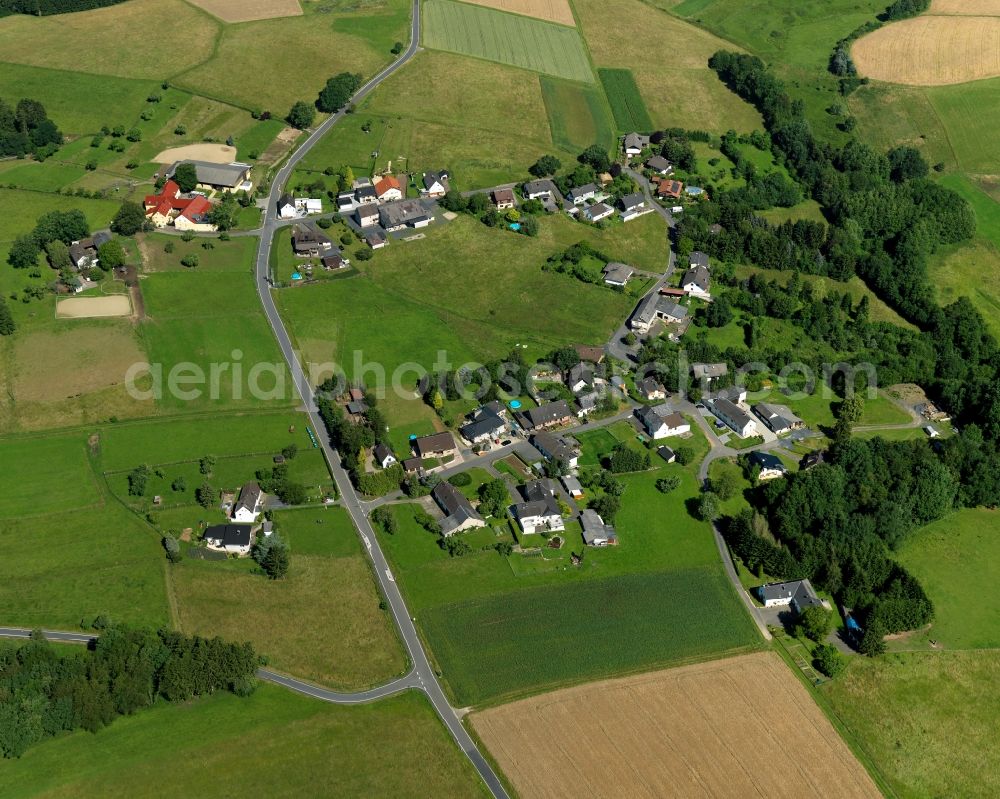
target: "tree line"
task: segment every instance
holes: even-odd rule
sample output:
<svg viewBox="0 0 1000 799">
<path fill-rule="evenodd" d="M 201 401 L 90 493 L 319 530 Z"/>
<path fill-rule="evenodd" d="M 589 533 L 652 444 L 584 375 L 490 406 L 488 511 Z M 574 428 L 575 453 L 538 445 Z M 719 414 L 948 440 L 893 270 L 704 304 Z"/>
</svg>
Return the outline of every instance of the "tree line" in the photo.
<svg viewBox="0 0 1000 799">
<path fill-rule="evenodd" d="M 0 17 L 15 13 L 39 16 L 45 16 L 82 11 L 105 7 L 124 2 L 124 0 L 0 0 Z"/>
<path fill-rule="evenodd" d="M 180 702 L 219 691 L 228 691 L 240 696 L 250 695 L 256 687 L 255 672 L 261 661 L 249 643 L 237 644 L 164 630 L 152 631 L 112 625 L 103 628 L 95 644 L 77 653 L 60 656 L 37 630 L 28 642 L 21 644 L 0 644 L 0 752 L 7 758 L 19 757 L 37 742 L 78 728 L 94 732 L 112 723 L 114 719 L 154 705 L 157 701 Z"/>
<path fill-rule="evenodd" d="M 12 157 L 19 158 L 31 153 L 41 160 L 52 154 L 63 142 L 63 136 L 53 121 L 49 119 L 45 107 L 38 101 L 26 98 L 19 100 L 16 106 L 12 106 L 0 98 L 0 157 Z M 3 0 L 0 0 L 0 16 L 3 16 Z"/>
</svg>

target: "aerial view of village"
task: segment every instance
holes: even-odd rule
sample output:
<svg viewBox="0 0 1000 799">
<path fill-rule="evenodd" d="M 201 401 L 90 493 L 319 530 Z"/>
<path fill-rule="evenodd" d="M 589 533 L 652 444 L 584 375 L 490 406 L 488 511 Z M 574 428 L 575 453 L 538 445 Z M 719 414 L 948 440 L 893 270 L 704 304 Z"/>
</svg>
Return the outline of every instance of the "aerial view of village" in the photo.
<svg viewBox="0 0 1000 799">
<path fill-rule="evenodd" d="M 1000 134 L 1000 0 L 531 0 L 0 0 L 0 779 L 0 797 L 480 797 L 536 799 L 782 797 L 1000 797 Z"/>
</svg>

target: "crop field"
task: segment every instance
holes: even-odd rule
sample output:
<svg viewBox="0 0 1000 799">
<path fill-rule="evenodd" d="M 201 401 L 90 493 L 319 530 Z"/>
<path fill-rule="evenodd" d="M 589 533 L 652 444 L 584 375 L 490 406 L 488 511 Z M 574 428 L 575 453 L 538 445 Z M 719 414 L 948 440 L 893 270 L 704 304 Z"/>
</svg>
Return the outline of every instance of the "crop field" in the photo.
<svg viewBox="0 0 1000 799">
<path fill-rule="evenodd" d="M 996 736 L 996 720 L 1000 711 L 1000 696 L 995 688 L 1000 677 L 1000 652 L 993 651 L 900 653 L 874 659 L 855 657 L 842 677 L 824 684 L 820 693 L 853 736 L 859 740 L 898 797 L 958 796 L 995 796 L 1000 794 L 1000 753 L 992 743 Z"/>
<path fill-rule="evenodd" d="M 426 47 L 477 57 L 571 80 L 593 83 L 594 77 L 582 42 L 576 31 L 559 25 L 449 0 L 429 0 L 423 7 L 423 43 Z"/>
<path fill-rule="evenodd" d="M 267 655 L 270 667 L 310 681 L 344 690 L 366 688 L 402 673 L 406 663 L 389 614 L 379 609 L 380 598 L 371 570 L 361 553 L 359 541 L 349 521 L 333 533 L 354 543 L 352 555 L 335 557 L 323 554 L 298 554 L 293 543 L 288 577 L 279 581 L 268 580 L 250 560 L 219 562 L 188 559 L 170 570 L 177 601 L 181 629 L 187 633 L 251 641 L 258 651 Z M 331 517 L 345 513 L 341 508 L 322 512 Z"/>
<path fill-rule="evenodd" d="M 930 8 L 930 14 L 966 14 L 976 16 L 1000 15 L 1000 2 L 996 0 L 932 0 Z"/>
<path fill-rule="evenodd" d="M 298 0 L 191 0 L 193 4 L 228 23 L 235 23 L 253 21 L 278 17 L 297 16 L 302 14 L 302 9 Z"/>
<path fill-rule="evenodd" d="M 619 132 L 650 131 L 654 127 L 631 70 L 621 69 L 602 68 L 597 71 L 611 107 Z"/>
<path fill-rule="evenodd" d="M 570 688 L 472 714 L 472 725 L 522 797 L 637 796 L 685 797 L 746 796 L 880 797 L 880 792 L 800 682 L 774 653 L 759 653 Z"/>
<path fill-rule="evenodd" d="M 269 685 L 262 685 L 247 699 L 224 692 L 188 703 L 163 704 L 117 721 L 95 734 L 80 731 L 31 748 L 22 758 L 5 762 L 0 772 L 0 794 L 10 799 L 26 799 L 43 795 L 96 799 L 110 795 L 157 797 L 169 786 L 170 794 L 189 796 L 233 796 L 245 794 L 275 796 L 389 796 L 413 799 L 422 796 L 462 799 L 488 796 L 478 777 L 422 695 L 411 692 L 368 705 L 334 706 Z"/>
<path fill-rule="evenodd" d="M 638 0 L 577 0 L 574 6 L 580 21 L 580 26 L 597 68 L 631 69 L 636 84 L 654 125 L 660 127 L 674 126 L 703 130 L 724 131 L 730 128 L 740 131 L 749 131 L 761 126 L 760 118 L 755 110 L 726 89 L 707 65 L 708 58 L 719 49 L 732 49 L 732 44 Z M 608 25 L 608 18 L 614 18 L 615 25 Z"/>
<path fill-rule="evenodd" d="M 561 149 L 577 153 L 593 144 L 600 144 L 609 150 L 615 145 L 615 133 L 606 102 L 597 86 L 563 81 L 540 75 L 539 81 L 551 132 L 552 143 Z"/>
<path fill-rule="evenodd" d="M 860 74 L 876 80 L 913 85 L 934 86 L 961 83 L 1000 75 L 1000 17 L 945 16 L 924 15 L 887 25 L 858 39 L 852 47 L 852 55 Z"/>
<path fill-rule="evenodd" d="M 9 466 L 0 473 L 0 519 L 18 518 L 46 513 L 57 513 L 100 504 L 101 498 L 87 459 L 86 437 L 80 434 L 24 438 L 0 439 L 1 460 Z"/>
<path fill-rule="evenodd" d="M 566 585 L 528 589 L 504 596 L 503 602 L 492 596 L 434 608 L 417 617 L 446 682 L 460 706 L 481 703 L 509 695 L 544 689 L 562 683 L 619 674 L 694 658 L 705 658 L 756 645 L 758 638 L 721 569 L 708 567 L 659 573 L 630 575 Z"/>
<path fill-rule="evenodd" d="M 947 649 L 1000 648 L 1000 598 L 994 588 L 1000 575 L 999 545 L 995 533 L 1000 522 L 1000 512 L 979 508 L 957 511 L 927 526 L 908 540 L 899 552 L 900 562 L 920 580 L 935 606 L 935 619 L 929 631 L 907 636 L 905 647 L 926 649 L 931 638 Z"/>
<path fill-rule="evenodd" d="M 575 26 L 575 21 L 568 0 L 465 0 L 474 4 L 496 9 L 510 13 L 519 14 L 569 26 Z"/>
</svg>

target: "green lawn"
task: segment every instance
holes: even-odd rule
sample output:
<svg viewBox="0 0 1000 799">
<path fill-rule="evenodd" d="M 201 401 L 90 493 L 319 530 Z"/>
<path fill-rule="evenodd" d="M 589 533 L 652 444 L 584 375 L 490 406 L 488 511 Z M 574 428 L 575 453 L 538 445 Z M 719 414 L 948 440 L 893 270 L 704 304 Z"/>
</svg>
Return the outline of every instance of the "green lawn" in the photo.
<svg viewBox="0 0 1000 799">
<path fill-rule="evenodd" d="M 825 224 L 825 219 L 822 214 L 818 202 L 810 198 L 790 208 L 775 208 L 758 212 L 759 216 L 776 225 L 789 221 L 807 220 Z"/>
<path fill-rule="evenodd" d="M 467 758 L 459 751 L 423 696 L 412 692 L 373 704 L 349 707 L 335 706 L 264 684 L 248 699 L 224 693 L 180 705 L 163 704 L 120 719 L 95 735 L 83 731 L 35 746 L 19 760 L 6 762 L 0 772 L 0 793 L 11 799 L 48 795 L 84 798 L 126 794 L 133 797 L 182 796 L 233 796 L 247 793 L 271 796 L 300 796 L 321 794 L 330 796 L 477 797 L 488 796 Z"/>
<path fill-rule="evenodd" d="M 905 645 L 925 649 L 930 639 L 938 641 L 945 649 L 1000 648 L 1000 599 L 995 588 L 1000 577 L 1000 543 L 996 534 L 1000 518 L 998 511 L 979 508 L 957 511 L 929 525 L 911 537 L 897 553 L 900 562 L 919 579 L 935 606 L 935 619 L 930 631 L 907 638 Z"/>
<path fill-rule="evenodd" d="M 221 271 L 251 273 L 258 243 L 257 237 L 247 236 L 232 238 L 228 241 L 197 238 L 187 242 L 176 236 L 170 236 L 163 234 L 152 233 L 141 236 L 140 243 L 144 272 L 176 272 L 191 273 L 191 269 L 180 264 L 183 257 L 194 254 L 198 257 L 197 273 Z M 171 245 L 172 252 L 165 252 L 166 245 Z M 205 244 L 211 245 L 207 250 Z"/>
<path fill-rule="evenodd" d="M 979 652 L 935 652 L 891 654 L 875 659 L 854 657 L 846 674 L 825 684 L 820 690 L 838 718 L 861 743 L 897 796 L 907 799 L 934 796 L 996 796 L 1000 791 L 1000 757 L 993 743 L 1000 706 L 996 685 L 1000 675 L 1000 654 L 994 650 Z"/>
<path fill-rule="evenodd" d="M 1 460 L 9 466 L 0 473 L 0 519 L 11 519 L 37 515 L 41 513 L 59 513 L 99 504 L 101 498 L 87 459 L 86 434 L 0 439 Z"/>
<path fill-rule="evenodd" d="M 429 48 L 453 52 L 520 67 L 571 80 L 593 82 L 594 78 L 583 43 L 575 29 L 527 17 L 510 14 L 487 8 L 443 0 L 430 0 L 423 7 L 423 45 Z"/>
</svg>

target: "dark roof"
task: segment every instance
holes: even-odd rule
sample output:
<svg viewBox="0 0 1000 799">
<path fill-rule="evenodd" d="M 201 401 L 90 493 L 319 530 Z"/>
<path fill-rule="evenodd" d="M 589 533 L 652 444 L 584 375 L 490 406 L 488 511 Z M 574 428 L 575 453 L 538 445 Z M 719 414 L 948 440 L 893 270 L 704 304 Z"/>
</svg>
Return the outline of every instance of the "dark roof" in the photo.
<svg viewBox="0 0 1000 799">
<path fill-rule="evenodd" d="M 713 408 L 726 417 L 735 424 L 742 428 L 746 426 L 747 422 L 752 422 L 753 420 L 744 410 L 730 400 L 725 398 L 717 398 L 712 401 Z"/>
<path fill-rule="evenodd" d="M 825 459 L 823 452 L 819 451 L 805 453 L 800 462 L 800 468 L 804 470 L 823 463 Z"/>
<path fill-rule="evenodd" d="M 706 253 L 699 251 L 692 251 L 689 256 L 689 263 L 691 267 L 700 266 L 707 268 L 710 266 L 709 257 Z"/>
<path fill-rule="evenodd" d="M 292 233 L 292 241 L 293 249 L 297 252 L 307 252 L 311 250 L 327 250 L 333 247 L 332 240 L 324 234 L 310 227 L 303 225 L 294 225 Z"/>
<path fill-rule="evenodd" d="M 545 179 L 526 182 L 523 187 L 525 195 L 545 193 L 554 194 L 557 189 L 551 180 Z"/>
<path fill-rule="evenodd" d="M 362 414 L 366 412 L 369 406 L 367 404 L 364 400 L 353 400 L 347 404 L 347 409 L 350 414 Z"/>
<path fill-rule="evenodd" d="M 573 413 L 565 400 L 558 400 L 523 412 L 522 417 L 526 419 L 529 427 L 536 427 L 557 422 L 565 418 L 572 417 Z"/>
<path fill-rule="evenodd" d="M 575 448 L 563 439 L 548 432 L 542 431 L 532 436 L 532 444 L 541 452 L 551 458 L 558 460 L 568 461 L 577 455 Z"/>
<path fill-rule="evenodd" d="M 294 206 L 294 201 L 291 195 L 286 193 L 281 196 L 278 201 L 277 206 L 279 210 L 284 207 L 290 206 Z"/>
<path fill-rule="evenodd" d="M 665 158 L 659 155 L 655 155 L 646 160 L 646 166 L 657 171 L 663 171 L 667 170 L 671 167 L 671 163 Z"/>
<path fill-rule="evenodd" d="M 410 472 L 418 470 L 422 464 L 422 459 L 417 456 L 407 458 L 402 461 L 402 466 L 405 472 Z"/>
<path fill-rule="evenodd" d="M 810 606 L 822 606 L 822 602 L 817 596 L 808 579 L 776 583 L 770 583 L 759 586 L 756 591 L 762 602 L 778 599 L 787 599 L 796 603 L 800 610 Z"/>
<path fill-rule="evenodd" d="M 473 441 L 478 438 L 485 435 L 492 435 L 505 427 L 505 422 L 496 413 L 490 412 L 483 412 L 472 421 L 462 426 L 460 430 L 463 437 L 470 441 Z"/>
<path fill-rule="evenodd" d="M 635 271 L 632 267 L 626 264 L 618 262 L 610 262 L 604 267 L 603 272 L 605 281 L 609 281 L 617 283 L 626 283 L 634 275 Z"/>
<path fill-rule="evenodd" d="M 381 463 L 385 461 L 387 457 L 395 457 L 393 452 L 390 447 L 383 443 L 378 443 L 374 449 L 374 455 L 377 461 Z"/>
<path fill-rule="evenodd" d="M 255 511 L 261 500 L 263 493 L 259 485 L 255 482 L 247 482 L 241 489 L 238 499 L 233 508 L 234 513 L 243 509 L 247 509 L 251 511 Z"/>
<path fill-rule="evenodd" d="M 670 462 L 674 460 L 676 456 L 674 451 L 670 447 L 664 446 L 660 446 L 657 450 L 657 454 L 666 461 Z"/>
<path fill-rule="evenodd" d="M 409 200 L 401 200 L 384 204 L 379 207 L 379 215 L 382 226 L 387 228 L 410 224 L 429 219 L 430 215 L 420 201 L 411 199 Z"/>
<path fill-rule="evenodd" d="M 570 190 L 567 195 L 571 200 L 585 195 L 595 193 L 597 189 L 596 185 L 592 183 L 589 183 L 582 186 L 576 187 Z"/>
<path fill-rule="evenodd" d="M 364 198 L 377 198 L 377 194 L 373 185 L 369 184 L 358 187 L 356 190 L 356 197 L 360 200 Z"/>
<path fill-rule="evenodd" d="M 647 397 L 656 392 L 664 392 L 665 390 L 663 386 L 653 377 L 647 377 L 638 383 L 637 387 L 640 392 Z"/>
<path fill-rule="evenodd" d="M 645 203 L 645 198 L 643 194 L 639 193 L 633 193 L 623 196 L 620 200 L 623 210 L 628 211 L 641 206 Z"/>
<path fill-rule="evenodd" d="M 778 456 L 767 452 L 755 451 L 750 454 L 749 459 L 754 465 L 758 465 L 763 469 L 775 469 L 785 471 L 784 465 Z"/>
<path fill-rule="evenodd" d="M 386 242 L 386 236 L 380 231 L 375 230 L 366 233 L 365 238 L 366 243 L 371 246 Z"/>
<path fill-rule="evenodd" d="M 445 452 L 456 450 L 454 439 L 450 432 L 446 431 L 417 438 L 413 442 L 413 446 L 417 454 L 422 456 L 426 453 Z"/>
<path fill-rule="evenodd" d="M 250 165 L 237 162 L 229 164 L 223 164 L 187 159 L 173 163 L 165 176 L 172 179 L 178 166 L 182 164 L 191 164 L 195 166 L 198 183 L 206 185 L 219 186 L 230 188 L 238 186 L 244 179 L 251 169 Z"/>
<path fill-rule="evenodd" d="M 96 248 L 112 240 L 113 237 L 110 231 L 102 230 L 94 233 L 92 237 L 93 246 Z"/>
<path fill-rule="evenodd" d="M 446 519 L 441 523 L 442 531 L 447 532 L 455 529 L 469 519 L 481 520 L 482 518 L 474 509 L 469 501 L 460 491 L 447 481 L 440 481 L 432 491 L 432 496 L 442 510 L 446 515 Z"/>
<path fill-rule="evenodd" d="M 657 430 L 664 424 L 663 418 L 652 408 L 648 406 L 644 406 L 635 411 L 637 418 L 646 428 L 650 432 Z"/>
<path fill-rule="evenodd" d="M 690 268 L 686 271 L 681 282 L 681 286 L 686 286 L 691 283 L 697 285 L 699 289 L 704 292 L 708 291 L 710 283 L 710 277 L 708 269 L 704 266 L 698 265 Z"/>
<path fill-rule="evenodd" d="M 447 175 L 439 172 L 426 172 L 423 176 L 423 184 L 425 188 L 429 190 L 435 183 L 439 183 L 446 189 L 448 188 L 447 179 L 448 181 Z"/>
<path fill-rule="evenodd" d="M 592 218 L 613 213 L 614 209 L 605 203 L 601 202 L 588 207 L 583 211 L 584 215 Z"/>
<path fill-rule="evenodd" d="M 203 534 L 203 539 L 216 539 L 220 540 L 223 547 L 228 546 L 249 546 L 251 538 L 251 525 L 223 524 L 225 525 L 216 525 L 206 528 Z"/>
<path fill-rule="evenodd" d="M 589 508 L 581 511 L 579 519 L 581 524 L 583 537 L 586 544 L 591 544 L 600 539 L 611 541 L 616 540 L 616 534 L 615 530 L 612 526 L 605 524 L 603 520 L 597 512 Z"/>
</svg>

